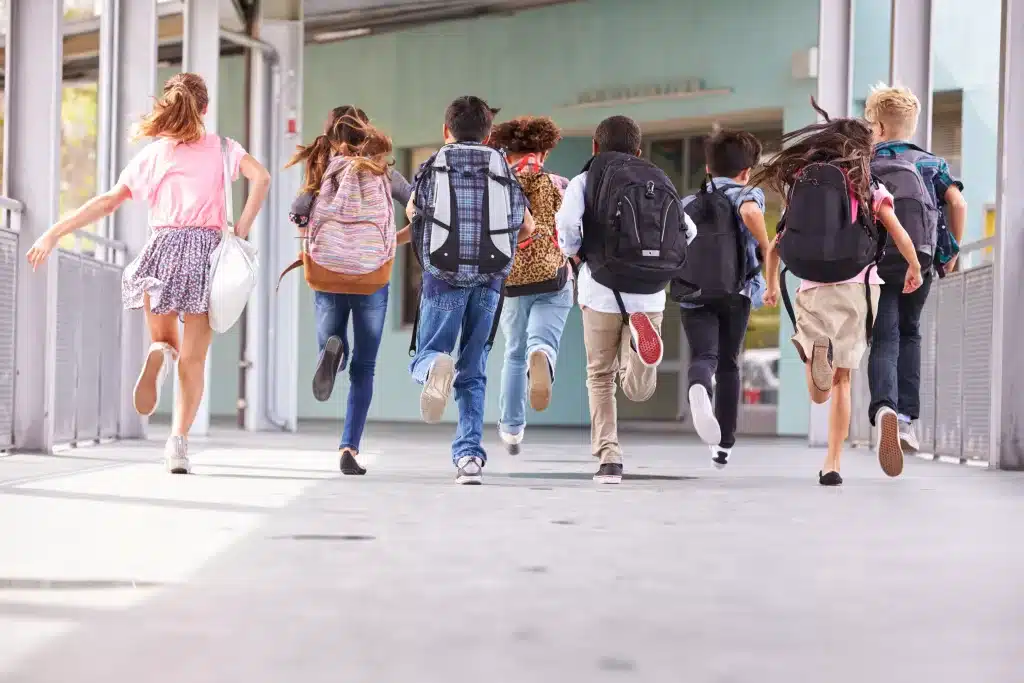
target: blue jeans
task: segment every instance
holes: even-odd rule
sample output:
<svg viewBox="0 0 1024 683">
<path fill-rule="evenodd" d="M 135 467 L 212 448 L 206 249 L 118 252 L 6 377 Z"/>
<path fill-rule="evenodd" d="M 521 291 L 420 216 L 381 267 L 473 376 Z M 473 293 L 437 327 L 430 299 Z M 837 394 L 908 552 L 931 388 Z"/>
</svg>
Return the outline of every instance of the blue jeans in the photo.
<svg viewBox="0 0 1024 683">
<path fill-rule="evenodd" d="M 410 365 L 411 374 L 416 383 L 423 384 L 436 358 L 441 354 L 453 354 L 458 339 L 459 349 L 453 388 L 459 414 L 456 434 L 452 447 L 453 463 L 465 456 L 476 456 L 486 461 L 486 454 L 482 446 L 488 349 L 487 344 L 499 298 L 499 292 L 489 285 L 466 288 L 428 288 L 425 282 L 420 304 L 420 314 L 417 338 L 417 352 Z"/>
<path fill-rule="evenodd" d="M 933 277 L 930 272 L 925 274 L 921 287 L 909 294 L 902 294 L 903 282 L 899 281 L 882 284 L 872 334 L 872 345 L 868 362 L 870 394 L 869 416 L 872 425 L 879 409 L 887 407 L 914 420 L 920 417 L 921 334 L 920 321 Z"/>
<path fill-rule="evenodd" d="M 350 384 L 343 430 L 339 448 L 351 448 L 358 452 L 372 397 L 376 360 L 384 328 L 388 301 L 389 285 L 385 285 L 380 289 L 369 295 L 339 294 L 315 292 L 314 304 L 316 313 L 318 346 L 322 352 L 328 337 L 337 336 L 342 340 L 343 360 L 338 370 L 344 369 L 347 358 L 350 380 Z M 350 316 L 353 323 L 353 345 L 350 352 L 347 330 Z"/>
<path fill-rule="evenodd" d="M 573 284 L 571 280 L 559 291 L 508 298 L 504 302 L 501 317 L 501 328 L 506 344 L 501 387 L 499 428 L 507 434 L 520 434 L 525 428 L 527 376 L 527 358 L 535 351 L 541 351 L 547 356 L 553 377 L 561 337 L 573 302 Z"/>
</svg>

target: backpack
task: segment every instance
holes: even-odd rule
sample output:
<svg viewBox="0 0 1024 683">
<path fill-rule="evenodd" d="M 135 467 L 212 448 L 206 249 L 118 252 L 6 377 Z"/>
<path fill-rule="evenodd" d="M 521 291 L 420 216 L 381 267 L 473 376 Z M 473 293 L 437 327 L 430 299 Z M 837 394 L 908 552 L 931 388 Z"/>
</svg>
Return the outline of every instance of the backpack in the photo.
<svg viewBox="0 0 1024 683">
<path fill-rule="evenodd" d="M 304 247 L 299 258 L 282 272 L 279 281 L 294 268 L 304 267 L 307 284 L 316 291 L 352 294 L 354 289 L 383 286 L 390 277 L 390 265 L 394 260 L 396 249 L 396 232 L 390 172 L 380 175 L 366 168 L 353 165 L 353 157 L 335 156 L 328 165 L 311 209 Z"/>
<path fill-rule="evenodd" d="M 933 192 L 929 191 L 926 181 L 916 165 L 916 160 L 928 153 L 915 146 L 911 146 L 906 152 L 899 154 L 882 151 L 871 160 L 871 172 L 893 195 L 896 216 L 912 240 L 923 270 L 927 270 L 932 264 L 937 243 L 940 212 Z M 890 238 L 886 239 L 889 248 L 879 265 L 879 271 L 883 278 L 897 279 L 905 276 L 907 265 Z"/>
<path fill-rule="evenodd" d="M 560 207 L 566 179 L 542 172 L 516 175 L 518 180 L 528 200 L 536 227 L 535 231 L 527 241 L 518 244 L 512 268 L 506 282 L 506 296 L 510 297 L 559 291 L 563 288 L 568 278 L 566 259 L 559 248 L 554 216 Z"/>
<path fill-rule="evenodd" d="M 746 233 L 734 204 L 723 189 L 718 188 L 709 174 L 691 201 L 683 209 L 697 227 L 697 235 L 688 247 L 686 264 L 679 278 L 673 280 L 670 287 L 670 298 L 681 303 L 706 303 L 724 299 L 741 292 L 749 279 L 756 275 L 758 268 L 747 263 Z"/>
<path fill-rule="evenodd" d="M 472 287 L 507 277 L 512 267 L 516 246 L 515 237 L 520 225 L 511 225 L 511 185 L 516 182 L 503 153 L 490 147 L 473 143 L 456 143 L 444 146 L 423 165 L 415 180 L 415 190 L 418 209 L 411 226 L 413 250 L 424 271 L 455 287 Z M 466 197 L 481 192 L 480 210 L 466 203 Z"/>
<path fill-rule="evenodd" d="M 860 207 L 857 221 L 853 222 L 848 178 L 842 169 L 829 163 L 813 163 L 804 167 L 789 189 L 785 212 L 778 225 L 776 248 L 785 266 L 781 279 L 782 298 L 790 318 L 795 326 L 795 314 L 786 287 L 785 272 L 790 271 L 802 279 L 823 283 L 839 283 L 854 277 L 882 258 L 886 233 L 875 224 L 869 207 Z M 869 283 L 865 275 L 865 291 L 868 302 L 867 337 L 871 338 L 873 315 Z"/>
<path fill-rule="evenodd" d="M 650 294 L 663 290 L 670 281 L 680 276 L 686 263 L 687 247 L 682 210 L 676 189 L 665 173 L 655 165 L 634 155 L 615 152 L 605 152 L 593 157 L 583 169 L 587 174 L 581 256 L 587 263 L 594 280 L 618 293 Z"/>
</svg>

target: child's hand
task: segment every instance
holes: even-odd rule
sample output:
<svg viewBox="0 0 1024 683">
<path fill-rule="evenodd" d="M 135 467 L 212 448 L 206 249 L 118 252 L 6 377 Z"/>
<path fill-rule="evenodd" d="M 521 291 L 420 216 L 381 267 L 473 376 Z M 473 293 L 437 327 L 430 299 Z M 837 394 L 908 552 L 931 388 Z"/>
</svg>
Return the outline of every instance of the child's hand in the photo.
<svg viewBox="0 0 1024 683">
<path fill-rule="evenodd" d="M 957 264 L 958 259 L 958 255 L 954 255 L 950 261 L 945 265 L 945 273 L 950 274 L 954 272 Z"/>
<path fill-rule="evenodd" d="M 28 252 L 26 256 L 34 271 L 45 262 L 47 258 L 57 244 L 57 240 L 47 232 L 36 240 Z"/>
<path fill-rule="evenodd" d="M 763 302 L 765 306 L 772 307 L 776 307 L 778 304 L 780 296 L 780 287 L 778 283 L 768 285 L 768 286 L 763 297 Z"/>
<path fill-rule="evenodd" d="M 914 291 L 920 287 L 923 281 L 920 264 L 916 263 L 909 266 L 905 279 L 903 293 L 908 294 Z"/>
</svg>

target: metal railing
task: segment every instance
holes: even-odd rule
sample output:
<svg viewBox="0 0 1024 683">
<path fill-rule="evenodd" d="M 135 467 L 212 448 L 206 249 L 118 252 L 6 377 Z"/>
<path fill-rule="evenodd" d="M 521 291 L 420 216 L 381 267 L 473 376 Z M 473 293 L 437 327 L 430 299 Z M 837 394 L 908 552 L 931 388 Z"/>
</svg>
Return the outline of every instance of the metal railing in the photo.
<svg viewBox="0 0 1024 683">
<path fill-rule="evenodd" d="M 15 342 L 16 288 L 18 256 L 18 239 L 22 210 L 22 203 L 0 196 L 0 451 L 13 447 L 15 368 Z"/>
<path fill-rule="evenodd" d="M 77 233 L 74 248 L 58 250 L 56 362 L 56 388 L 54 406 L 54 443 L 78 445 L 116 438 L 119 434 L 121 388 L 121 327 L 122 323 L 121 278 L 127 249 L 122 243 L 91 233 Z"/>
<path fill-rule="evenodd" d="M 992 257 L 993 238 L 987 238 L 965 245 L 961 250 L 959 271 L 934 281 L 922 315 L 921 408 L 918 431 L 922 454 L 964 462 L 988 462 L 992 392 L 991 381 L 991 340 L 993 328 L 993 298 L 994 276 Z M 852 444 L 873 445 L 875 437 L 868 420 L 869 392 L 866 356 L 854 378 L 850 440 Z"/>
</svg>

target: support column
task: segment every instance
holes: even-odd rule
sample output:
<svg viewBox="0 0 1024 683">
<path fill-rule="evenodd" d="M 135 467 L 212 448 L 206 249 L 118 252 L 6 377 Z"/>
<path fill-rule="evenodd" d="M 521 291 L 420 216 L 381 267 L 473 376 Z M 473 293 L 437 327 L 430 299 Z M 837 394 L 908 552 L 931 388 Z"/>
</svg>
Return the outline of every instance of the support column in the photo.
<svg viewBox="0 0 1024 683">
<path fill-rule="evenodd" d="M 277 276 L 297 255 L 295 234 L 289 229 L 270 228 L 276 217 L 284 215 L 301 185 L 303 171 L 302 166 L 281 170 L 302 138 L 302 88 L 304 33 L 301 0 L 262 0 L 258 37 L 276 50 L 276 65 L 273 69 L 253 72 L 263 74 L 254 80 L 254 96 L 262 88 L 269 86 L 271 97 L 263 119 L 253 130 L 265 125 L 268 133 L 266 159 L 260 158 L 274 176 L 267 202 L 261 213 L 269 222 L 259 223 L 255 233 L 261 256 L 261 282 L 247 313 L 249 322 L 248 357 L 252 364 L 247 389 L 246 429 L 296 431 L 298 407 L 299 300 L 301 275 L 294 273 L 284 279 L 276 292 Z M 254 116 L 259 116 L 254 100 L 252 109 Z"/>
<path fill-rule="evenodd" d="M 816 101 L 832 118 L 851 117 L 853 96 L 853 52 L 855 0 L 820 0 L 819 11 L 818 72 Z M 811 446 L 825 446 L 828 442 L 828 421 L 831 399 L 823 405 L 810 402 L 810 415 L 808 433 L 808 441 Z M 797 284 L 795 278 L 789 281 L 789 290 L 795 293 Z"/>
<path fill-rule="evenodd" d="M 111 118 L 110 132 L 111 182 L 145 144 L 131 141 L 132 126 L 151 108 L 153 96 L 157 91 L 158 30 L 156 0 L 118 0 L 107 3 L 117 8 L 114 29 L 116 50 L 110 62 L 113 76 L 111 87 Z M 122 397 L 120 413 L 120 437 L 125 438 L 146 438 L 148 419 L 138 415 L 133 406 L 132 393 L 150 341 L 144 315 L 139 311 L 126 311 L 122 317 Z M 148 239 L 148 211 L 145 201 L 137 199 L 122 205 L 112 217 L 113 235 L 127 246 L 126 262 L 137 257 Z"/>
<path fill-rule="evenodd" d="M 219 11 L 219 3 L 206 0 L 187 0 L 184 11 L 183 70 L 200 74 L 206 82 L 209 96 L 209 105 L 205 120 L 207 132 L 212 134 L 217 132 L 218 112 L 220 44 Z M 209 397 L 210 393 L 210 356 L 208 355 L 205 371 L 205 390 L 191 430 L 191 435 L 202 436 L 208 434 L 210 421 Z M 179 391 L 176 377 L 175 379 L 175 392 Z"/>
<path fill-rule="evenodd" d="M 8 187 L 11 196 L 24 203 L 17 253 L 22 254 L 57 220 L 60 187 L 59 182 L 62 69 L 62 0 L 9 0 L 10 14 L 6 48 L 7 76 L 6 86 L 7 108 L 5 124 Z M 53 445 L 53 420 L 55 391 L 63 389 L 74 378 L 60 378 L 61 386 L 55 386 L 57 281 L 58 273 L 58 254 L 54 252 L 42 268 L 34 272 L 23 257 L 18 260 L 15 353 L 16 383 L 14 414 L 14 441 L 17 449 L 49 452 Z"/>
<path fill-rule="evenodd" d="M 1016 352 L 1024 335 L 1024 319 L 1020 314 L 1020 303 L 1024 298 L 1024 197 L 1020 190 L 1024 179 L 1024 0 L 1002 0 L 1000 92 L 1000 108 L 998 149 L 995 280 L 994 285 L 994 317 L 992 371 L 993 401 L 990 464 L 994 467 L 1011 470 L 1024 470 L 1024 355 Z"/>
<path fill-rule="evenodd" d="M 933 84 L 931 52 L 931 43 L 933 20 L 933 4 L 931 0 L 892 0 L 891 23 L 890 84 L 909 87 L 920 100 L 921 108 L 918 128 L 912 141 L 924 149 L 931 149 Z"/>
</svg>

